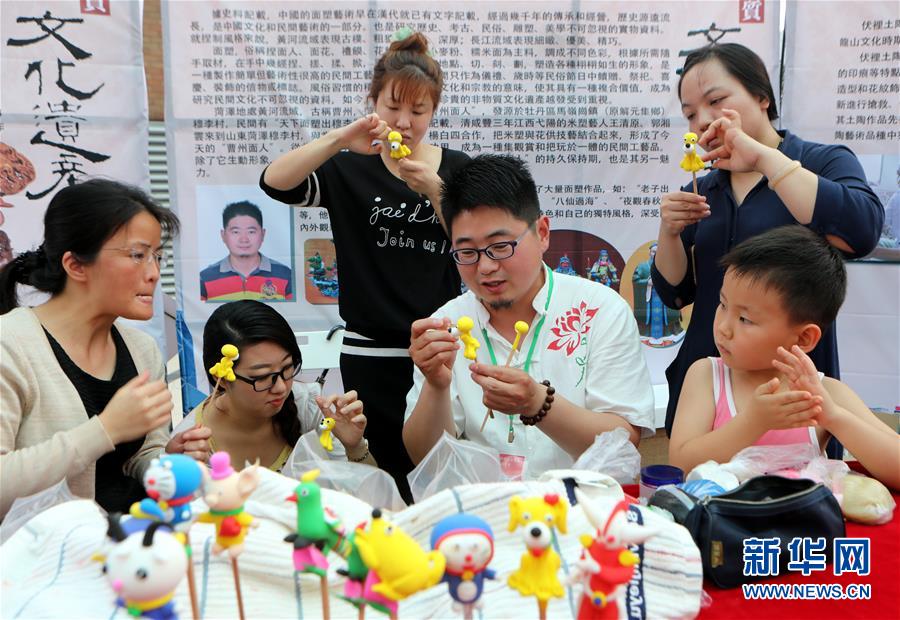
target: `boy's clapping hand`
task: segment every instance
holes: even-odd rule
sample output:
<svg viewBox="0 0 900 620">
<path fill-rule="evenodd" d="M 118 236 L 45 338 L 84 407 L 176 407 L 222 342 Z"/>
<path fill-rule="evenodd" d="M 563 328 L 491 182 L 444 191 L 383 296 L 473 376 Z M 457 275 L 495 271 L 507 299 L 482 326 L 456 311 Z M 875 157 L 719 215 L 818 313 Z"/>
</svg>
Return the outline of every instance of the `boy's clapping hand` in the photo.
<svg viewBox="0 0 900 620">
<path fill-rule="evenodd" d="M 765 431 L 806 427 L 818 424 L 816 419 L 821 413 L 822 397 L 803 390 L 779 391 L 780 383 L 779 378 L 774 378 L 756 388 L 748 410 L 749 418 L 760 431 L 760 435 Z"/>
<path fill-rule="evenodd" d="M 827 423 L 836 413 L 836 406 L 831 396 L 824 386 L 815 365 L 806 353 L 799 346 L 795 345 L 789 351 L 783 347 L 779 347 L 777 351 L 779 358 L 773 361 L 773 366 L 787 378 L 789 387 L 793 390 L 804 390 L 821 399 L 821 413 L 817 418 L 823 427 L 827 427 Z"/>
</svg>

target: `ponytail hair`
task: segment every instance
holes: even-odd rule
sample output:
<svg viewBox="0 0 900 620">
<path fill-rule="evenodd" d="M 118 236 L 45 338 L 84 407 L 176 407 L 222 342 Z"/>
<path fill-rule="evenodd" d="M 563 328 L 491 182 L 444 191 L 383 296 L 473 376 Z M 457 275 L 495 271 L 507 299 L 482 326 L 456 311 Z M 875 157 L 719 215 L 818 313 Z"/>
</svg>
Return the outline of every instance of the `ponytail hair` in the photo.
<svg viewBox="0 0 900 620">
<path fill-rule="evenodd" d="M 108 179 L 94 179 L 66 187 L 56 193 L 50 202 L 44 216 L 44 241 L 37 249 L 22 253 L 0 270 L 0 315 L 18 306 L 16 288 L 18 284 L 30 285 L 40 291 L 54 295 L 61 293 L 65 288 L 67 276 L 62 264 L 63 255 L 69 251 L 80 261 L 87 264 L 93 262 L 105 242 L 141 212 L 147 212 L 160 223 L 164 239 L 177 235 L 180 221 L 173 212 L 162 207 L 139 188 Z"/>
<path fill-rule="evenodd" d="M 210 368 L 221 360 L 221 348 L 226 344 L 235 345 L 239 351 L 244 347 L 263 342 L 271 342 L 285 349 L 291 355 L 293 365 L 298 368 L 302 367 L 302 356 L 293 331 L 285 318 L 270 306 L 255 300 L 241 300 L 220 305 L 210 316 L 204 328 L 203 337 L 203 359 L 205 368 Z M 271 419 L 275 429 L 285 442 L 292 446 L 299 440 L 301 432 L 297 406 L 292 391 L 288 391 L 280 411 Z M 216 382 L 208 372 L 207 376 L 211 389 Z"/>
<path fill-rule="evenodd" d="M 428 39 L 420 32 L 412 32 L 407 28 L 395 33 L 398 37 L 407 34 L 404 38 L 393 41 L 388 49 L 377 62 L 373 70 L 373 77 L 369 91 L 369 97 L 374 103 L 383 90 L 389 83 L 394 101 L 415 102 L 426 96 L 430 97 L 434 108 L 438 107 L 443 88 L 443 73 L 439 64 L 430 54 Z"/>
</svg>

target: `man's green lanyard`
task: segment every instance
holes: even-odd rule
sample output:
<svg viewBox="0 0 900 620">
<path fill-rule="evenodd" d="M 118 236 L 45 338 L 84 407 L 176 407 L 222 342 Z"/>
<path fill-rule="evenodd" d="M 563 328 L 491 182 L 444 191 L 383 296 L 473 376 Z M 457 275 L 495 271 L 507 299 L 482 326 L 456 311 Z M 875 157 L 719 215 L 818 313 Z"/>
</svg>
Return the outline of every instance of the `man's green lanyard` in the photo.
<svg viewBox="0 0 900 620">
<path fill-rule="evenodd" d="M 527 374 L 531 363 L 533 354 L 550 305 L 554 284 L 553 271 L 544 263 L 544 267 L 548 280 L 548 291 L 545 303 L 544 312 L 535 328 L 532 332 L 532 342 L 528 351 L 523 369 Z M 490 340 L 487 333 L 486 328 L 482 327 L 482 335 L 487 347 L 492 364 L 497 366 L 497 360 Z M 513 442 L 514 435 L 513 426 L 513 415 L 509 415 L 509 443 Z"/>
</svg>

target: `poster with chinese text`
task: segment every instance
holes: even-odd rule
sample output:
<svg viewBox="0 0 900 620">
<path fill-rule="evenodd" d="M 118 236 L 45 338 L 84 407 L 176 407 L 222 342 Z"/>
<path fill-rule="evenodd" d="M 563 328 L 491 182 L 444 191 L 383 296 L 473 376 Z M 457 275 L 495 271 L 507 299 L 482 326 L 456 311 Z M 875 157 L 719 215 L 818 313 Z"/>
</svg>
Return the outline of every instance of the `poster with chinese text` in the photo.
<svg viewBox="0 0 900 620">
<path fill-rule="evenodd" d="M 673 357 L 689 320 L 689 311 L 651 312 L 647 266 L 658 229 L 660 196 L 691 181 L 679 167 L 682 137 L 687 128 L 675 90 L 684 52 L 718 41 L 740 42 L 757 51 L 775 76 L 778 59 L 778 3 L 771 1 L 728 0 L 690 4 L 656 1 L 600 2 L 434 2 L 425 6 L 416 2 L 235 2 L 201 1 L 163 4 L 167 81 L 167 121 L 174 200 L 184 223 L 178 268 L 183 367 L 194 365 L 197 375 L 184 377 L 199 390 L 186 400 L 188 404 L 209 389 L 199 362 L 203 324 L 219 302 L 241 296 L 269 300 L 298 330 L 325 329 L 337 322 L 340 258 L 334 255 L 328 212 L 320 208 L 289 209 L 263 195 L 257 184 L 264 167 L 280 155 L 365 114 L 371 108 L 366 99 L 372 68 L 396 30 L 406 26 L 425 33 L 444 72 L 445 87 L 428 140 L 469 154 L 502 153 L 519 156 L 529 164 L 537 183 L 542 209 L 551 219 L 551 246 L 544 259 L 551 268 L 595 280 L 616 289 L 633 307 L 655 383 L 664 383 L 663 371 Z M 227 208 L 245 201 L 259 210 L 240 217 L 256 232 L 255 253 L 270 260 L 273 270 L 260 280 L 230 279 Z M 399 233 L 376 221 L 388 241 Z"/>
</svg>

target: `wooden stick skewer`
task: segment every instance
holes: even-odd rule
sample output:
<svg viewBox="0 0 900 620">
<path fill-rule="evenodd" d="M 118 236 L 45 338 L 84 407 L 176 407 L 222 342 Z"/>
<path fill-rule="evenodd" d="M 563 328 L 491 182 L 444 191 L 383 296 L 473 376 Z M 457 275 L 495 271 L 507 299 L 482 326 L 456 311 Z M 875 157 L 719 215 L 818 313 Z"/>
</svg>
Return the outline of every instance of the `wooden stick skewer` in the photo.
<svg viewBox="0 0 900 620">
<path fill-rule="evenodd" d="M 321 582 L 320 586 L 322 599 L 323 620 L 330 620 L 330 606 L 327 576 L 323 575 L 320 578 Z"/>
<path fill-rule="evenodd" d="M 187 571 L 189 595 L 191 606 L 193 620 L 200 620 L 199 608 L 196 589 L 195 577 L 193 563 L 193 550 L 192 550 L 189 536 L 189 532 L 185 532 L 185 547 L 189 550 L 188 559 L 188 566 Z"/>
<path fill-rule="evenodd" d="M 239 571 L 236 557 L 232 557 L 231 562 L 235 586 L 239 616 L 239 620 L 245 620 L 244 608 L 243 603 L 239 575 Z"/>
<path fill-rule="evenodd" d="M 504 367 L 509 367 L 519 347 L 522 337 L 529 331 L 529 324 L 523 321 L 519 321 L 515 323 L 516 336 Z M 480 432 L 483 432 L 488 419 L 494 417 L 492 409 L 488 408 L 480 428 Z"/>
<path fill-rule="evenodd" d="M 210 373 L 217 377 L 210 399 L 216 398 L 220 384 L 223 378 L 231 382 L 235 381 L 233 370 L 234 361 L 239 358 L 239 350 L 233 345 L 227 344 L 222 346 L 221 351 L 223 355 L 220 361 L 209 370 Z"/>
</svg>

